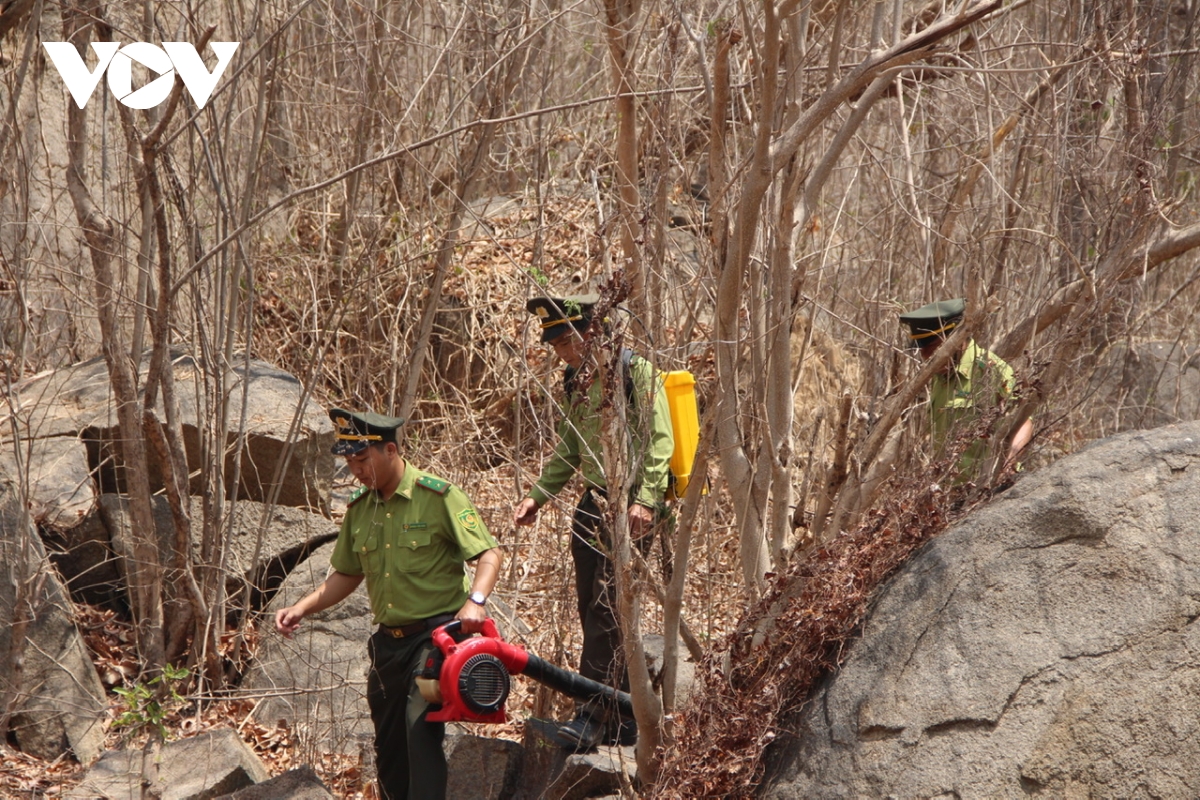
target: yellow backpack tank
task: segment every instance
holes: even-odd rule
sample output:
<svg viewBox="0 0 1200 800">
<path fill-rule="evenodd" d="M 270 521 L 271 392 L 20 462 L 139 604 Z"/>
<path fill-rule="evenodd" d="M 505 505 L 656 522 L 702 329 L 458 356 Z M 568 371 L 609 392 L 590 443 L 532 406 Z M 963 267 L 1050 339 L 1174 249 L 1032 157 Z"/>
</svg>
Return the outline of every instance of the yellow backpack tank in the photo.
<svg viewBox="0 0 1200 800">
<path fill-rule="evenodd" d="M 671 371 L 663 374 L 663 384 L 670 412 L 674 442 L 674 449 L 670 461 L 670 468 L 674 480 L 667 493 L 667 500 L 683 498 L 686 494 L 694 464 L 699 438 L 699 421 L 694 376 L 688 371 Z"/>
</svg>

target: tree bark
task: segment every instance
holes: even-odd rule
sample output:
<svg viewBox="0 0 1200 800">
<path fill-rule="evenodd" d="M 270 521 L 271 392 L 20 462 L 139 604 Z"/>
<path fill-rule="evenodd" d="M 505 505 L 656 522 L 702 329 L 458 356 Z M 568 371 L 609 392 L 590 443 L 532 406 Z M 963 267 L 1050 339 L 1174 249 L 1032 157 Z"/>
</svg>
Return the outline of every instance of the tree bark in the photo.
<svg viewBox="0 0 1200 800">
<path fill-rule="evenodd" d="M 121 457 L 129 500 L 133 553 L 126 565 L 129 593 L 139 654 L 148 670 L 159 669 L 165 662 L 162 596 L 162 576 L 151 506 L 147 459 L 137 384 L 140 356 L 131 357 L 122 327 L 122 310 L 114 289 L 116 281 L 112 264 L 120 251 L 111 220 L 94 204 L 85 179 L 87 139 L 86 110 L 70 104 L 68 108 L 68 154 L 67 187 L 90 256 L 94 274 L 94 288 L 102 338 L 102 349 L 111 384 L 121 440 Z M 91 2 L 85 7 L 64 8 L 64 37 L 83 52 L 91 40 L 92 21 L 103 19 L 102 8 Z"/>
<path fill-rule="evenodd" d="M 603 0 L 605 19 L 605 31 L 612 69 L 618 127 L 617 136 L 617 168 L 614 177 L 618 192 L 618 212 L 622 262 L 621 266 L 630 284 L 629 302 L 634 313 L 641 319 L 647 319 L 644 269 L 638 245 L 638 209 L 640 205 L 637 125 L 636 85 L 632 62 L 633 30 L 638 14 L 639 0 Z"/>
</svg>

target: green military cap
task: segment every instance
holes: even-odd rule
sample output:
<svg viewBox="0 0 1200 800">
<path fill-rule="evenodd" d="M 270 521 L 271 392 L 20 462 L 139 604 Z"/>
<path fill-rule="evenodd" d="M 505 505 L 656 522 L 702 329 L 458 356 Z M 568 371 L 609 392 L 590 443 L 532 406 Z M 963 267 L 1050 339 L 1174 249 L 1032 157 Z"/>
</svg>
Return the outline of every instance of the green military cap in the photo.
<svg viewBox="0 0 1200 800">
<path fill-rule="evenodd" d="M 900 315 L 900 321 L 909 327 L 913 347 L 919 347 L 934 340 L 933 336 L 943 338 L 960 323 L 965 312 L 966 302 L 964 298 L 933 302 Z"/>
<path fill-rule="evenodd" d="M 360 452 L 372 443 L 396 442 L 396 429 L 404 423 L 403 419 L 370 412 L 357 413 L 338 408 L 329 410 L 329 415 L 336 429 L 336 440 L 331 450 L 334 455 L 347 456 Z"/>
<path fill-rule="evenodd" d="M 561 298 L 537 297 L 530 299 L 526 305 L 527 310 L 539 318 L 542 331 L 541 339 L 543 343 L 550 342 L 567 332 L 573 327 L 581 333 L 586 330 L 591 321 L 593 308 L 600 298 L 597 294 L 589 294 Z"/>
</svg>

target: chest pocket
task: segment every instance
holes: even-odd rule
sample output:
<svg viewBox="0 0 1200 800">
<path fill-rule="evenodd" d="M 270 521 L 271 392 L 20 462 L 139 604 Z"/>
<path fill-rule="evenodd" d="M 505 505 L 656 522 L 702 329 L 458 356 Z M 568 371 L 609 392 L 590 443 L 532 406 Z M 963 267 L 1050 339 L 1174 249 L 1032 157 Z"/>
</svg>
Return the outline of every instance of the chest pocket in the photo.
<svg viewBox="0 0 1200 800">
<path fill-rule="evenodd" d="M 355 531 L 354 542 L 354 550 L 360 561 L 364 575 L 376 575 L 382 570 L 382 554 L 381 543 L 383 536 L 383 527 L 381 523 L 367 522 L 360 531 Z"/>
<path fill-rule="evenodd" d="M 406 530 L 401 530 L 399 534 L 397 571 L 407 573 L 428 571 L 437 561 L 437 541 L 432 528 L 410 528 Z"/>
</svg>

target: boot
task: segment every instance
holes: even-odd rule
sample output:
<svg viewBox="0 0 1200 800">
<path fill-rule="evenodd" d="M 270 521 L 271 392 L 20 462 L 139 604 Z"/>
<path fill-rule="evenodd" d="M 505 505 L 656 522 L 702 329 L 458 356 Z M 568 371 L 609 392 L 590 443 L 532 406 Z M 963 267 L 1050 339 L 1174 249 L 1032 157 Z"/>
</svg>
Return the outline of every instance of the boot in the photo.
<svg viewBox="0 0 1200 800">
<path fill-rule="evenodd" d="M 575 719 L 559 727 L 557 731 L 558 737 L 566 748 L 576 753 L 584 753 L 594 751 L 605 737 L 607 727 L 603 720 L 594 716 L 586 710 L 580 710 Z"/>
</svg>

